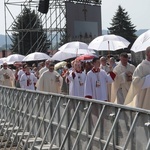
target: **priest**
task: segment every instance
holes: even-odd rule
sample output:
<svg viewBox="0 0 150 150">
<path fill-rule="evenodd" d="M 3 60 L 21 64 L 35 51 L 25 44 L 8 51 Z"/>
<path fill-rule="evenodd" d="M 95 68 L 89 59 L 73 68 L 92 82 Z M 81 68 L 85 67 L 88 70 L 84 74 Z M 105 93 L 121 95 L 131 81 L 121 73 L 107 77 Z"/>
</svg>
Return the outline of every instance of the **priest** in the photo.
<svg viewBox="0 0 150 150">
<path fill-rule="evenodd" d="M 113 83 L 112 82 L 111 91 L 111 102 L 114 102 L 120 104 L 124 104 L 125 99 L 131 84 L 132 79 L 132 75 L 135 69 L 135 66 L 129 63 L 128 60 L 128 54 L 126 53 L 121 53 L 120 56 L 120 61 L 117 66 L 113 69 L 113 71 L 116 75 L 116 76 Z"/>
<path fill-rule="evenodd" d="M 50 60 L 46 60 L 45 62 L 45 66 L 39 70 L 39 76 L 41 76 L 43 72 L 47 71 L 48 69 L 49 71 L 49 65 L 51 61 Z"/>
<path fill-rule="evenodd" d="M 146 59 L 144 60 L 138 65 L 133 74 L 133 79 L 128 93 L 126 97 L 124 105 L 125 103 L 125 105 L 129 104 L 128 105 L 137 107 L 150 110 L 150 46 L 148 47 L 147 48 L 145 52 L 146 54 Z"/>
<path fill-rule="evenodd" d="M 48 70 L 44 72 L 43 72 L 38 81 L 37 88 L 37 90 L 46 92 L 59 93 L 61 92 L 62 80 L 62 78 L 58 72 L 54 71 L 54 64 L 52 63 L 50 63 L 48 67 Z"/>
<path fill-rule="evenodd" d="M 4 65 L 3 66 L 0 70 L 0 84 L 6 86 L 10 86 L 10 87 L 14 86 L 14 83 L 15 77 L 13 72 L 10 68 L 9 70 L 8 66 L 6 62 L 2 64 Z"/>
</svg>

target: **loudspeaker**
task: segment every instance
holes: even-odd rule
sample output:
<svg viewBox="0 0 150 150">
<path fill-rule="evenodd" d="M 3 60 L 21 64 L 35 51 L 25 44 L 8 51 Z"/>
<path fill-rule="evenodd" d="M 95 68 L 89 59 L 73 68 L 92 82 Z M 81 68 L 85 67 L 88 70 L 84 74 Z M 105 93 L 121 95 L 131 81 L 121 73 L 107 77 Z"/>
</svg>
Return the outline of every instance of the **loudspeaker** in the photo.
<svg viewBox="0 0 150 150">
<path fill-rule="evenodd" d="M 47 14 L 49 7 L 49 0 L 40 0 L 39 2 L 38 11 L 42 13 Z"/>
</svg>

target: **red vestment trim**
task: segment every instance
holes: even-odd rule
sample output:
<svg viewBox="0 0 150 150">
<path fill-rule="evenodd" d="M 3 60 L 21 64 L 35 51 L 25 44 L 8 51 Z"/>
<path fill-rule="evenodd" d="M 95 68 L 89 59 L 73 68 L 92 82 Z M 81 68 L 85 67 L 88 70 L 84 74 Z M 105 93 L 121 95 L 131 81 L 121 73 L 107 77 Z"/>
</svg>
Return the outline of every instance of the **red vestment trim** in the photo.
<svg viewBox="0 0 150 150">
<path fill-rule="evenodd" d="M 113 80 L 115 79 L 116 75 L 115 73 L 111 71 L 112 72 L 109 72 L 110 75 Z"/>
<path fill-rule="evenodd" d="M 100 69 L 99 68 L 95 69 L 97 68 L 92 68 L 92 72 L 95 73 L 100 72 Z"/>
<path fill-rule="evenodd" d="M 82 70 L 78 71 L 78 70 L 75 71 L 78 73 L 82 73 Z"/>
<path fill-rule="evenodd" d="M 92 99 L 92 96 L 88 95 L 84 97 L 87 98 Z"/>
<path fill-rule="evenodd" d="M 26 73 L 26 75 L 30 75 L 30 73 Z"/>
</svg>

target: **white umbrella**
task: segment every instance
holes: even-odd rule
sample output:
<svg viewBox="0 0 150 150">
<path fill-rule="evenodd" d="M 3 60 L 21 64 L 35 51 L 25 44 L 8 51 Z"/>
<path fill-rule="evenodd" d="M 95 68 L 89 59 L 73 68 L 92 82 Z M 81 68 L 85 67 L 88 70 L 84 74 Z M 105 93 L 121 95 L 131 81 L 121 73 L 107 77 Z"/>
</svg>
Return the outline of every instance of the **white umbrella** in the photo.
<svg viewBox="0 0 150 150">
<path fill-rule="evenodd" d="M 0 65 L 2 65 L 5 61 L 6 63 L 6 57 L 2 57 L 4 58 L 0 58 Z"/>
<path fill-rule="evenodd" d="M 147 47 L 150 46 L 150 30 L 149 30 L 145 32 L 138 37 L 135 41 L 131 48 L 132 51 L 137 52 L 143 51 L 146 50 Z"/>
<path fill-rule="evenodd" d="M 91 41 L 88 47 L 90 49 L 92 49 L 100 51 L 104 50 L 109 51 L 114 51 L 119 49 L 126 48 L 129 46 L 130 42 L 128 41 L 124 38 L 120 36 L 112 34 L 108 35 L 104 35 L 96 37 L 95 39 Z"/>
<path fill-rule="evenodd" d="M 77 54 L 77 55 L 79 54 L 83 54 L 96 53 L 92 50 L 88 49 L 88 45 L 86 43 L 77 41 L 72 41 L 74 42 L 69 42 L 60 47 L 58 50 L 68 53 Z"/>
<path fill-rule="evenodd" d="M 63 50 L 68 48 L 81 49 L 88 49 L 88 45 L 86 43 L 77 41 L 72 41 L 74 42 L 69 42 L 60 47 L 59 50 L 63 51 Z"/>
<path fill-rule="evenodd" d="M 51 58 L 52 60 L 56 60 L 61 61 L 66 60 L 71 58 L 75 58 L 77 55 L 76 54 L 68 53 L 61 51 L 59 51 L 55 53 Z"/>
<path fill-rule="evenodd" d="M 50 60 L 51 59 L 50 56 L 44 53 L 40 52 L 33 52 L 35 53 L 31 53 L 25 57 L 22 61 L 32 61 L 45 60 L 49 59 Z"/>
<path fill-rule="evenodd" d="M 4 64 L 3 63 L 3 60 L 1 58 L 0 60 L 0 65 Z"/>
<path fill-rule="evenodd" d="M 25 57 L 25 56 L 18 54 L 13 54 L 8 56 L 7 55 L 6 62 L 9 64 L 14 64 L 16 62 L 22 62 L 22 61 Z"/>
</svg>

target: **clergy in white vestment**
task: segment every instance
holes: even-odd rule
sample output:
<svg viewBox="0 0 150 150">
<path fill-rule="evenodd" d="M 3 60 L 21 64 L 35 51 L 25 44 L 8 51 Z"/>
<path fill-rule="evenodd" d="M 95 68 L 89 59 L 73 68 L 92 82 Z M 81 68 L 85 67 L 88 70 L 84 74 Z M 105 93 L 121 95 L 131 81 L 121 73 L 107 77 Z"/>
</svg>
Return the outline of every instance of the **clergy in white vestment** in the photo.
<svg viewBox="0 0 150 150">
<path fill-rule="evenodd" d="M 54 71 L 54 64 L 52 63 L 49 64 L 49 69 L 47 71 L 43 72 L 38 81 L 37 88 L 37 90 L 42 91 L 56 93 L 60 93 L 61 91 L 62 82 L 62 78 L 58 72 L 56 71 Z"/>
<path fill-rule="evenodd" d="M 43 72 L 47 71 L 48 69 L 49 71 L 49 64 L 52 62 L 50 60 L 46 60 L 45 63 L 45 67 L 41 68 L 39 71 L 39 76 L 41 76 Z"/>
<path fill-rule="evenodd" d="M 72 61 L 70 62 L 72 63 L 68 62 L 66 66 L 68 66 L 70 67 L 67 67 L 66 73 L 64 74 L 65 78 L 65 81 L 68 85 L 70 81 L 69 82 L 68 76 L 74 69 L 74 64 L 75 60 L 74 60 Z M 68 92 L 69 94 L 69 91 Z"/>
<path fill-rule="evenodd" d="M 128 62 L 128 57 L 127 53 L 124 53 L 120 54 L 120 61 L 117 66 L 113 69 L 113 71 L 116 75 L 116 76 L 113 83 L 112 82 L 111 91 L 111 101 L 119 104 L 124 104 L 125 99 L 131 84 L 132 79 L 132 75 L 135 69 L 135 66 L 129 63 Z"/>
<path fill-rule="evenodd" d="M 17 74 L 19 76 L 17 78 L 20 82 L 20 79 L 23 73 L 24 75 L 25 71 L 25 67 L 24 69 L 25 64 L 23 67 L 23 68 L 20 69 Z"/>
<path fill-rule="evenodd" d="M 138 65 L 133 74 L 133 79 L 128 93 L 125 100 L 125 105 L 133 106 L 141 108 L 150 110 L 150 48 L 149 46 L 146 50 L 146 59 L 144 60 Z"/>
<path fill-rule="evenodd" d="M 93 62 L 93 66 L 92 70 L 87 73 L 87 75 L 85 83 L 85 89 L 84 94 L 86 98 L 90 98 L 104 101 L 108 101 L 108 94 L 107 83 L 112 83 L 113 81 L 113 79 L 115 75 L 113 72 L 110 72 L 110 74 L 107 74 L 104 70 L 99 68 L 100 64 L 100 62 L 99 58 L 94 58 L 92 62 Z"/>
<path fill-rule="evenodd" d="M 13 72 L 10 68 L 9 70 L 7 63 L 3 63 L 3 66 L 0 70 L 0 84 L 5 86 L 9 86 L 12 87 L 14 82 L 15 77 Z"/>
<path fill-rule="evenodd" d="M 50 60 L 46 60 L 45 62 L 45 66 L 40 69 L 39 72 L 39 78 L 45 71 L 49 70 L 49 66 L 51 62 Z M 39 79 L 36 84 L 36 88 L 38 85 Z"/>
<path fill-rule="evenodd" d="M 109 66 L 110 70 L 113 70 L 116 66 L 117 65 L 116 61 L 114 57 L 110 57 L 109 62 Z"/>
<path fill-rule="evenodd" d="M 110 70 L 109 66 L 107 64 L 107 59 L 106 58 L 102 56 L 100 59 L 100 69 L 102 69 L 106 71 L 108 73 Z"/>
<path fill-rule="evenodd" d="M 106 57 L 102 56 L 100 59 L 100 69 L 102 69 L 106 71 L 106 73 L 108 73 L 112 71 L 112 70 L 108 64 L 107 65 L 107 61 Z M 108 88 L 107 86 L 108 92 L 108 101 L 110 101 L 111 95 L 111 83 L 109 83 L 107 84 Z"/>
<path fill-rule="evenodd" d="M 69 80 L 67 78 L 68 75 L 67 75 L 70 70 L 72 70 L 72 67 L 70 62 L 67 62 L 66 66 L 64 67 L 61 75 L 63 79 L 62 90 L 62 94 L 68 95 L 69 93 Z"/>
<path fill-rule="evenodd" d="M 21 75 L 20 81 L 20 85 L 22 89 L 36 90 L 35 89 L 35 85 L 37 81 L 37 80 L 36 76 L 32 73 L 30 71 L 29 65 L 28 67 L 27 64 L 24 68 L 25 70 L 24 74 Z"/>
<path fill-rule="evenodd" d="M 84 97 L 84 87 L 86 76 L 86 75 L 81 69 L 81 62 L 77 60 L 75 60 L 73 64 L 73 68 L 74 68 L 73 70 L 69 72 L 67 77 L 69 85 L 69 95 L 75 96 Z"/>
<path fill-rule="evenodd" d="M 21 76 L 25 73 L 25 68 L 23 68 L 27 65 L 25 64 L 23 64 L 19 70 L 16 77 L 17 82 L 17 86 L 15 87 L 20 88 L 20 80 Z"/>
</svg>

